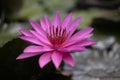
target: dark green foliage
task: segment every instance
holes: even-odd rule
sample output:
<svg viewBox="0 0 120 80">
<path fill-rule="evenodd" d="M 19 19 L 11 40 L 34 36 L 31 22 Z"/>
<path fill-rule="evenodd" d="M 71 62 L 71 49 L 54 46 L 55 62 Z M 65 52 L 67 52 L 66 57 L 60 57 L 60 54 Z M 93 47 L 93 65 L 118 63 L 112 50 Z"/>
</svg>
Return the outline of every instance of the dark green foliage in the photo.
<svg viewBox="0 0 120 80">
<path fill-rule="evenodd" d="M 16 60 L 17 56 L 22 53 L 23 49 L 27 46 L 29 45 L 29 44 L 19 39 L 15 39 L 11 41 L 10 41 L 7 43 L 1 48 L 0 49 L 0 74 L 2 78 L 2 79 L 6 80 L 10 79 L 11 80 L 29 80 L 35 75 L 41 75 L 45 74 L 45 75 L 49 73 L 53 73 L 54 75 L 55 70 L 54 66 L 51 63 L 44 68 L 42 69 L 41 70 L 38 64 L 38 60 L 39 56 L 37 57 L 30 58 L 22 60 Z"/>
</svg>

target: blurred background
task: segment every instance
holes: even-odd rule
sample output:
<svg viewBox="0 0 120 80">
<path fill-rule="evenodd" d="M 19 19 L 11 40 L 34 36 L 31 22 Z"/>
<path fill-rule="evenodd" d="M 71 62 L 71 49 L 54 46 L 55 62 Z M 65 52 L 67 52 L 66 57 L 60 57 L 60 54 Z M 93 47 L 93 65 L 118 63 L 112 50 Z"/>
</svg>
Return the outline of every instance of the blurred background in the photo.
<svg viewBox="0 0 120 80">
<path fill-rule="evenodd" d="M 0 0 L 0 78 L 3 80 L 9 80 L 7 79 L 16 80 L 68 80 L 120 80 L 120 27 L 120 0 Z M 78 30 L 79 30 L 86 27 L 93 27 L 94 29 L 94 36 L 91 38 L 97 41 L 97 44 L 88 48 L 88 50 L 84 52 L 80 52 L 73 54 L 73 56 L 76 62 L 76 66 L 72 68 L 66 64 L 65 63 L 62 67 L 62 72 L 60 73 L 52 73 L 49 71 L 55 71 L 54 67 L 50 64 L 43 69 L 41 70 L 38 65 L 37 61 L 38 57 L 28 59 L 19 61 L 16 61 L 16 57 L 20 54 L 25 47 L 29 44 L 17 38 L 20 36 L 18 30 L 22 28 L 29 29 L 30 29 L 30 25 L 28 21 L 31 19 L 39 22 L 39 19 L 45 15 L 49 15 L 52 21 L 53 17 L 53 16 L 56 11 L 60 12 L 62 19 L 67 13 L 71 12 L 73 13 L 73 17 L 75 18 L 79 16 L 80 16 L 84 17 L 78 28 Z"/>
</svg>

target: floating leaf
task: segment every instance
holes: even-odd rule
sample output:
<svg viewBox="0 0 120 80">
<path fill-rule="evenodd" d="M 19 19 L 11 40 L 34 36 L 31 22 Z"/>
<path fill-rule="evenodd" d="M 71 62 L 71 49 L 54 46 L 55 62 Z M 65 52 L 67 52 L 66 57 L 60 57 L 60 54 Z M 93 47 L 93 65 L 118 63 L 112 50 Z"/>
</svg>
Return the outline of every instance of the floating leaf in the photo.
<svg viewBox="0 0 120 80">
<path fill-rule="evenodd" d="M 119 13 L 118 10 L 107 10 L 95 8 L 91 8 L 86 10 L 76 11 L 74 13 L 75 17 L 82 16 L 83 18 L 82 22 L 81 23 L 81 27 L 80 25 L 79 30 L 81 28 L 90 26 L 93 20 L 93 19 L 98 18 L 103 18 L 117 21 L 120 20 L 120 17 L 118 13 Z"/>
<path fill-rule="evenodd" d="M 19 29 L 24 28 L 29 28 L 27 24 L 26 23 L 22 23 L 14 22 L 16 23 L 4 24 L 3 25 L 0 32 L 0 47 L 1 47 L 6 43 L 11 40 L 19 36 Z"/>
</svg>

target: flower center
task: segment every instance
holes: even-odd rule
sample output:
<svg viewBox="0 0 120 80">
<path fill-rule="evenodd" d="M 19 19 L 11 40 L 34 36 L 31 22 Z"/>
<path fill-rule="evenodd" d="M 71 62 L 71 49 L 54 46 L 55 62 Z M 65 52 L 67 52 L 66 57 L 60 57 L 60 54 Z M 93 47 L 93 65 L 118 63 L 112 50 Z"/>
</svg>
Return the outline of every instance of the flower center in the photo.
<svg viewBox="0 0 120 80">
<path fill-rule="evenodd" d="M 61 47 L 62 43 L 68 38 L 68 34 L 67 33 L 66 28 L 59 27 L 55 27 L 53 26 L 49 28 L 48 35 L 47 36 L 49 40 L 53 46 L 53 47 L 57 49 Z"/>
</svg>

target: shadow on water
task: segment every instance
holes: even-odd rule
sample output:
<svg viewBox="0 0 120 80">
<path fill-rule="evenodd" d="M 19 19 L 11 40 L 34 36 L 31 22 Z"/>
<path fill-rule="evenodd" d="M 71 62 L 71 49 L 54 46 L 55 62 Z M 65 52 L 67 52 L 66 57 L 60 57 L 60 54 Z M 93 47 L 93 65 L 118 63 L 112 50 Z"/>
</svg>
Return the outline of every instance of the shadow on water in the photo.
<svg viewBox="0 0 120 80">
<path fill-rule="evenodd" d="M 119 8 L 120 4 L 120 1 L 118 0 L 76 0 L 75 10 L 76 9 L 80 10 L 83 9 L 87 9 L 91 7 L 94 7 L 106 9 L 110 9 L 111 10 Z"/>
<path fill-rule="evenodd" d="M 41 70 L 38 64 L 38 60 L 39 56 L 31 58 L 30 58 L 23 60 L 16 60 L 16 58 L 20 53 L 21 55 L 21 53 L 25 47 L 29 45 L 29 44 L 19 39 L 15 39 L 11 41 L 6 44 L 1 48 L 0 49 L 0 75 L 3 80 L 9 80 L 7 79 L 16 80 L 70 80 L 70 76 L 66 76 L 62 74 L 57 71 L 56 70 L 52 63 L 50 63 L 45 67 L 42 69 Z"/>
<path fill-rule="evenodd" d="M 113 20 L 106 19 L 102 18 L 95 18 L 92 23 L 91 26 L 95 28 L 95 32 L 96 34 L 105 35 L 111 35 L 116 37 L 118 41 L 119 43 L 120 41 L 120 37 L 119 39 L 120 34 L 119 36 L 120 32 L 119 29 L 120 31 L 120 20 L 115 21 Z"/>
<path fill-rule="evenodd" d="M 120 31 L 120 26 L 119 28 L 120 24 L 120 21 L 115 21 L 107 19 L 99 18 L 95 18 L 97 19 L 94 19 L 91 25 L 93 26 L 91 27 L 94 27 L 97 31 L 109 33 L 107 34 L 119 34 L 120 33 L 119 29 Z"/>
</svg>

